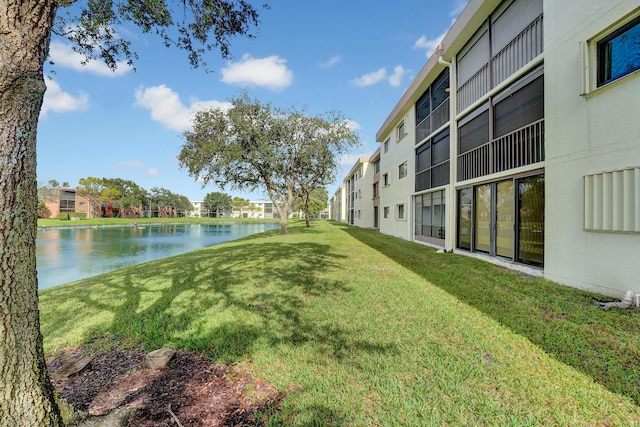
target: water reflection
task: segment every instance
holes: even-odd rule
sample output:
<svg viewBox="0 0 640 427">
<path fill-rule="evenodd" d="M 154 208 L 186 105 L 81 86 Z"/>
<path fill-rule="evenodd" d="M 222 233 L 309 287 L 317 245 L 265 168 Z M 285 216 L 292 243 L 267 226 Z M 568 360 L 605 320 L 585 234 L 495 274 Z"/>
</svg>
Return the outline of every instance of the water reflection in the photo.
<svg viewBox="0 0 640 427">
<path fill-rule="evenodd" d="M 128 266 L 162 258 L 222 243 L 278 227 L 278 224 L 204 224 L 184 225 L 180 224 L 152 225 L 145 224 L 137 227 L 113 227 L 40 229 L 37 235 L 37 265 L 39 288 L 41 289 L 66 283 Z"/>
</svg>

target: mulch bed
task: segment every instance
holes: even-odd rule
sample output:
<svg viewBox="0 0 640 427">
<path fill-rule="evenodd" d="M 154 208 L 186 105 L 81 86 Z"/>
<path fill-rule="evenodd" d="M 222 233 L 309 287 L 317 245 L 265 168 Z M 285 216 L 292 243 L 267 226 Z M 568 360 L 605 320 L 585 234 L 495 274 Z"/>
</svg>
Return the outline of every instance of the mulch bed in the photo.
<svg viewBox="0 0 640 427">
<path fill-rule="evenodd" d="M 79 373 L 66 378 L 56 378 L 55 372 L 70 360 L 78 360 L 85 356 L 81 348 L 72 348 L 59 352 L 55 357 L 48 360 L 49 371 L 54 374 L 52 381 L 62 397 L 73 407 L 91 417 L 103 416 L 120 408 L 136 408 L 132 415 L 126 420 L 125 425 L 138 427 L 157 426 L 264 426 L 269 413 L 277 410 L 279 395 L 273 386 L 243 371 L 221 364 L 215 364 L 203 356 L 192 352 L 178 351 L 165 369 L 153 370 L 144 366 L 145 352 L 137 350 L 113 348 L 94 356 L 88 366 Z"/>
</svg>

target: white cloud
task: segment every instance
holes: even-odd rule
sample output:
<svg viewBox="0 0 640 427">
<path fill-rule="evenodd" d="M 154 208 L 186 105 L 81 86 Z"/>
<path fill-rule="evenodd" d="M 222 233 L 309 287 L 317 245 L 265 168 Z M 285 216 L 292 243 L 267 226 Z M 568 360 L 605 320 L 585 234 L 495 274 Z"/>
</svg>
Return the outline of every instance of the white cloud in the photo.
<svg viewBox="0 0 640 427">
<path fill-rule="evenodd" d="M 429 57 L 432 55 L 441 43 L 443 39 L 447 32 L 445 32 L 433 39 L 427 39 L 427 37 L 423 35 L 414 43 L 414 48 L 419 49 L 426 49 L 426 56 Z"/>
<path fill-rule="evenodd" d="M 394 68 L 394 72 L 391 76 L 390 75 L 388 80 L 391 85 L 395 87 L 399 86 L 401 83 L 403 77 L 406 73 L 407 71 L 401 66 L 399 65 Z"/>
<path fill-rule="evenodd" d="M 381 68 L 374 72 L 363 75 L 352 80 L 351 83 L 361 87 L 371 86 L 387 80 L 390 85 L 395 86 L 400 86 L 402 79 L 407 72 L 405 68 L 399 65 L 394 68 L 393 74 L 389 75 L 387 72 L 386 68 Z"/>
<path fill-rule="evenodd" d="M 85 93 L 81 93 L 79 96 L 75 97 L 68 93 L 63 91 L 59 84 L 52 80 L 46 80 L 47 89 L 44 98 L 40 116 L 41 119 L 47 118 L 48 112 L 67 112 L 87 109 L 89 105 L 89 95 Z"/>
<path fill-rule="evenodd" d="M 358 86 L 364 87 L 374 85 L 382 81 L 387 78 L 387 72 L 385 68 L 381 68 L 374 72 L 366 74 L 360 77 L 358 77 L 352 80 L 352 83 Z"/>
<path fill-rule="evenodd" d="M 81 72 L 88 72 L 99 76 L 116 77 L 126 74 L 133 69 L 124 61 L 117 61 L 117 69 L 113 71 L 107 67 L 105 63 L 99 60 L 93 60 L 86 62 L 86 58 L 81 54 L 73 51 L 71 46 L 58 41 L 52 41 L 50 45 L 50 57 L 54 64 Z"/>
<path fill-rule="evenodd" d="M 213 100 L 209 101 L 192 100 L 189 106 L 184 105 L 175 91 L 165 85 L 162 85 L 153 87 L 137 89 L 135 93 L 135 106 L 145 108 L 150 110 L 152 120 L 160 123 L 167 128 L 181 132 L 185 131 L 191 128 L 191 121 L 196 111 L 208 108 L 219 108 L 223 110 L 227 110 L 232 107 L 230 103 L 217 101 Z"/>
<path fill-rule="evenodd" d="M 449 13 L 451 21 L 448 29 L 433 39 L 430 39 L 423 35 L 415 42 L 413 47 L 416 49 L 426 49 L 426 56 L 429 57 L 433 54 L 441 43 L 449 29 L 455 22 L 458 17 L 467 5 L 469 1 L 467 0 L 456 0 L 453 4 L 453 6 Z"/>
<path fill-rule="evenodd" d="M 161 173 L 159 169 L 155 168 L 151 168 L 147 170 L 146 175 L 151 176 L 159 176 Z"/>
<path fill-rule="evenodd" d="M 293 74 L 286 66 L 286 60 L 276 56 L 271 56 L 264 58 L 253 58 L 248 54 L 244 54 L 240 62 L 231 63 L 222 69 L 222 80 L 224 83 L 242 86 L 258 86 L 267 88 L 276 91 L 280 91 L 291 85 L 293 81 Z"/>
<path fill-rule="evenodd" d="M 341 61 L 343 59 L 339 56 L 335 56 L 324 62 L 320 65 L 323 68 L 330 68 L 332 67 Z"/>
</svg>

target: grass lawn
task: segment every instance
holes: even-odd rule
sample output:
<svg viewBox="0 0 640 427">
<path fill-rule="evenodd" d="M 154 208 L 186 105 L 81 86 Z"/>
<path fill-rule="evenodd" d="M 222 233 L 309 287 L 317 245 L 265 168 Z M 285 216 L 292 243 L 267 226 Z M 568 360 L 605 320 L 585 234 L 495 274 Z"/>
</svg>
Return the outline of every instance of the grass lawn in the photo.
<svg viewBox="0 0 640 427">
<path fill-rule="evenodd" d="M 436 254 L 433 249 L 367 230 L 319 220 L 307 230 L 300 221 L 290 224 L 290 234 L 283 237 L 272 231 L 195 252 L 135 266 L 41 292 L 41 314 L 46 353 L 51 354 L 64 347 L 90 343 L 95 350 L 114 345 L 144 346 L 147 350 L 165 346 L 202 352 L 216 361 L 239 364 L 276 386 L 285 396 L 278 413 L 270 419 L 271 425 L 329 426 L 508 425 L 636 425 L 640 423 L 640 313 L 638 309 L 602 311 L 593 305 L 599 296 L 521 275 L 472 258 L 449 254 Z"/>
</svg>

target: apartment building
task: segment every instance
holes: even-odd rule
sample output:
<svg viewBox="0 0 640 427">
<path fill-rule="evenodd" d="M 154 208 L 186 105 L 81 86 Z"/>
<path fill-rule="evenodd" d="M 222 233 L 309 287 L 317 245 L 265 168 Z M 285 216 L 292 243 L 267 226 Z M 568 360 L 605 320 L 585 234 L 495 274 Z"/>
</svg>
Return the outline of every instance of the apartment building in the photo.
<svg viewBox="0 0 640 427">
<path fill-rule="evenodd" d="M 250 201 L 248 206 L 243 207 L 238 209 L 234 208 L 231 215 L 236 218 L 279 218 L 279 215 L 274 207 L 272 201 L 262 201 Z"/>
<path fill-rule="evenodd" d="M 84 214 L 86 218 L 92 218 L 98 216 L 97 208 L 91 206 L 87 199 L 78 195 L 75 189 L 67 188 L 53 189 L 55 197 L 49 199 L 44 201 L 48 211 L 47 213 L 49 218 L 58 218 L 60 214 L 68 214 L 79 213 Z"/>
<path fill-rule="evenodd" d="M 373 228 L 374 224 L 373 195 L 373 189 L 372 185 L 374 172 L 373 166 L 368 157 L 362 157 L 357 160 L 344 181 L 346 208 L 346 222 L 351 225 L 355 225 L 360 227 Z"/>
<path fill-rule="evenodd" d="M 340 185 L 332 197 L 330 198 L 329 203 L 330 219 L 342 222 L 346 222 L 346 191 L 344 185 Z"/>
<path fill-rule="evenodd" d="M 379 205 L 381 232 L 482 259 L 572 286 L 617 296 L 628 290 L 640 292 L 640 158 L 640 132 L 637 106 L 640 99 L 640 5 L 630 0 L 471 0 L 445 37 L 378 131 L 380 172 Z"/>
</svg>

